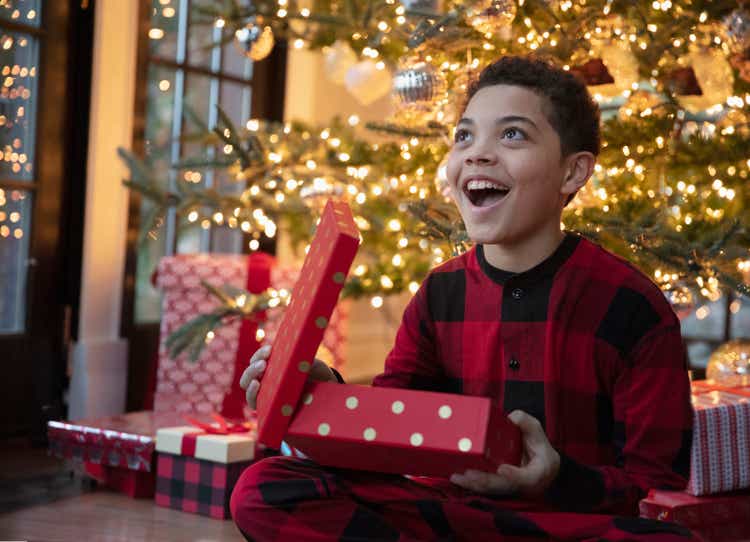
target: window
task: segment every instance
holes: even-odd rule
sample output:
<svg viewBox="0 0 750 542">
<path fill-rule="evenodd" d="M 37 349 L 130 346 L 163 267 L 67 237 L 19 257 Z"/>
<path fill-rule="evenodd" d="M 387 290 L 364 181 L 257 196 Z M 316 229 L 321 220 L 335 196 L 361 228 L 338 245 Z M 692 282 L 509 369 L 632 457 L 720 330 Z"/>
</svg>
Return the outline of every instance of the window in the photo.
<svg viewBox="0 0 750 542">
<path fill-rule="evenodd" d="M 207 146 L 191 137 L 199 133 L 199 123 L 212 128 L 217 122 L 217 103 L 221 105 L 236 126 L 243 126 L 251 116 L 263 116 L 254 110 L 254 63 L 239 52 L 230 41 L 226 44 L 226 30 L 220 26 L 196 22 L 198 0 L 150 0 L 144 138 L 145 155 L 157 179 L 172 191 L 179 182 L 188 182 L 204 188 L 216 187 L 224 192 L 232 191 L 241 192 L 244 187 L 225 178 L 223 172 L 210 169 L 171 169 L 171 165 L 185 159 L 199 156 L 214 157 L 220 155 L 221 149 Z M 184 221 L 171 212 L 163 220 L 163 225 L 144 246 L 138 247 L 134 297 L 134 318 L 136 323 L 158 322 L 160 315 L 160 294 L 151 286 L 150 277 L 161 256 L 177 253 L 206 252 L 242 252 L 244 247 L 242 230 L 223 227 L 212 227 L 210 221 Z M 140 211 L 142 220 L 153 210 L 151 203 L 143 199 Z"/>
<path fill-rule="evenodd" d="M 18 2 L 0 2 L 0 69 L 2 73 L 2 86 L 0 90 L 0 142 L 2 149 L 0 156 L 0 334 L 20 334 L 26 332 L 27 314 L 27 280 L 30 261 L 29 244 L 34 195 L 38 187 L 38 178 L 34 167 L 37 132 L 37 88 L 40 47 L 40 0 L 29 0 Z"/>
</svg>

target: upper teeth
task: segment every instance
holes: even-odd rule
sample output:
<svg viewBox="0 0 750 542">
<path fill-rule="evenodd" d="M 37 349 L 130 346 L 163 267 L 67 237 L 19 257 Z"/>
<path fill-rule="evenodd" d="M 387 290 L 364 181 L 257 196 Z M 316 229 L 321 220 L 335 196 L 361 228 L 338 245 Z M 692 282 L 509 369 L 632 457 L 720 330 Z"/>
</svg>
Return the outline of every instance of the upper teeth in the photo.
<svg viewBox="0 0 750 542">
<path fill-rule="evenodd" d="M 509 190 L 507 187 L 500 185 L 494 183 L 486 180 L 470 180 L 465 187 L 469 190 L 489 189 L 504 190 Z"/>
</svg>

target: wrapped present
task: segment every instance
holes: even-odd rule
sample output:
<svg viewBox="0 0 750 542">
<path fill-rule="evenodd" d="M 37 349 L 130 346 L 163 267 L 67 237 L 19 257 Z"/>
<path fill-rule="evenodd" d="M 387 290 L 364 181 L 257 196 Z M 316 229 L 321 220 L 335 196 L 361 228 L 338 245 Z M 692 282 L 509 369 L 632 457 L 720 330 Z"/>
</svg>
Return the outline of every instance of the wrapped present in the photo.
<svg viewBox="0 0 750 542">
<path fill-rule="evenodd" d="M 198 315 L 212 311 L 219 301 L 202 286 L 203 281 L 217 287 L 227 284 L 259 294 L 270 286 L 278 290 L 285 289 L 289 291 L 299 276 L 299 270 L 276 265 L 275 258 L 263 253 L 255 253 L 248 256 L 239 254 L 184 254 L 161 258 L 154 276 L 155 285 L 164 292 L 160 333 L 159 355 L 154 398 L 154 410 L 158 412 L 203 413 L 218 412 L 229 418 L 239 419 L 250 415 L 245 406 L 244 391 L 236 385 L 252 354 L 262 344 L 258 340 L 272 341 L 284 311 L 281 307 L 259 316 L 257 321 L 247 320 L 226 322 L 216 330 L 213 338 L 206 346 L 197 363 L 190 362 L 184 353 L 176 359 L 170 359 L 165 341 L 173 332 Z M 334 366 L 343 366 L 343 344 L 342 339 L 346 310 L 339 310 L 333 315 L 323 343 Z M 264 334 L 256 333 L 260 324 Z"/>
<path fill-rule="evenodd" d="M 358 236 L 351 212 L 346 204 L 328 202 L 303 268 L 304 280 L 296 285 L 280 332 L 275 341 L 258 397 L 259 427 L 259 442 L 275 448 L 286 433 L 286 441 L 308 456 L 326 465 L 417 475 L 447 476 L 469 468 L 494 470 L 502 463 L 518 464 L 521 452 L 520 430 L 487 398 L 329 383 L 309 383 L 306 394 L 301 398 L 321 329 L 326 323 L 326 315 L 333 307 L 356 249 Z"/>
<path fill-rule="evenodd" d="M 89 475 L 108 487 L 125 493 L 133 497 L 151 497 L 154 493 L 155 467 L 154 459 L 155 437 L 158 427 L 173 425 L 180 422 L 178 416 L 173 413 L 156 415 L 151 411 L 142 411 L 104 418 L 77 421 L 73 422 L 53 421 L 48 422 L 48 432 L 49 450 L 52 455 L 81 463 Z"/>
<path fill-rule="evenodd" d="M 314 238 L 312 242 L 282 321 L 268 361 L 268 367 L 263 377 L 263 383 L 258 396 L 259 442 L 273 448 L 278 448 L 284 435 L 321 341 L 334 309 L 359 243 L 359 234 L 349 207 L 344 203 L 331 200 L 325 207 Z"/>
<path fill-rule="evenodd" d="M 729 388 L 716 385 L 711 381 L 694 381 L 692 400 L 695 412 L 693 441 L 691 455 L 691 471 L 687 492 L 697 496 L 737 490 L 750 487 L 750 388 Z"/>
<path fill-rule="evenodd" d="M 201 427 L 185 426 L 160 429 L 157 433 L 157 452 L 156 504 L 162 506 L 225 520 L 230 516 L 229 503 L 231 493 L 241 473 L 255 459 L 256 435 L 252 426 L 242 424 L 220 427 L 197 424 Z"/>
<path fill-rule="evenodd" d="M 750 535 L 750 492 L 746 491 L 726 494 L 697 497 L 683 491 L 651 490 L 646 498 L 640 501 L 639 506 L 640 516 L 644 518 L 673 522 L 689 528 L 708 542 L 724 542 L 746 540 Z"/>
<path fill-rule="evenodd" d="M 301 403 L 284 440 L 318 463 L 331 466 L 416 475 L 449 477 L 453 473 L 474 469 L 493 472 L 503 463 L 519 464 L 521 454 L 521 440 L 518 428 L 509 421 L 503 411 L 488 398 L 411 390 L 310 382 L 305 390 Z"/>
</svg>

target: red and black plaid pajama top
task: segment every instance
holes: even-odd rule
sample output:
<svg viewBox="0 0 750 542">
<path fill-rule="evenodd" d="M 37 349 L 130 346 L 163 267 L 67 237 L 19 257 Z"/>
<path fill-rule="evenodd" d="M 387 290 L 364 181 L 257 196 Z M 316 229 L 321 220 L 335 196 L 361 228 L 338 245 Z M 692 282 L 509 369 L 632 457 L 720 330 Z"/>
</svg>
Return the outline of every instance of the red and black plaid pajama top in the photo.
<svg viewBox="0 0 750 542">
<path fill-rule="evenodd" d="M 692 420 L 685 352 L 678 319 L 658 287 L 632 265 L 582 237 L 568 233 L 555 252 L 536 267 L 518 274 L 493 268 L 485 259 L 481 245 L 433 270 L 406 308 L 394 346 L 373 385 L 437 391 L 489 397 L 498 400 L 508 412 L 519 408 L 539 419 L 562 459 L 560 474 L 541 502 L 528 503 L 473 494 L 441 479 L 424 483 L 397 476 L 329 469 L 291 458 L 270 458 L 246 470 L 232 498 L 233 517 L 247 539 L 284 540 L 289 536 L 312 540 L 442 540 L 500 539 L 687 540 L 691 535 L 686 530 L 653 521 L 607 515 L 635 516 L 638 501 L 651 488 L 683 488 L 689 472 Z"/>
<path fill-rule="evenodd" d="M 685 353 L 678 319 L 659 288 L 630 264 L 582 237 L 569 233 L 551 257 L 529 270 L 515 275 L 490 266 L 479 246 L 433 270 L 406 310 L 395 344 L 375 385 L 435 390 L 496 398 L 508 412 L 519 408 L 539 419 L 562 458 L 560 477 L 547 497 L 562 508 L 635 514 L 638 500 L 652 487 L 682 488 L 687 484 L 692 436 L 692 411 Z"/>
</svg>

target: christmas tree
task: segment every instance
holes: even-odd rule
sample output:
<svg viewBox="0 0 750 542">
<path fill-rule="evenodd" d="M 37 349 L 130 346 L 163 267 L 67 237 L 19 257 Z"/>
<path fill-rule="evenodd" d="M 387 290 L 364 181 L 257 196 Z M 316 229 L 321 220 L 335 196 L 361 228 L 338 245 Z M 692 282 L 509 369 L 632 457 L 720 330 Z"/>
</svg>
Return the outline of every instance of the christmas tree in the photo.
<svg viewBox="0 0 750 542">
<path fill-rule="evenodd" d="M 207 151 L 172 166 L 180 170 L 225 169 L 243 190 L 224 193 L 185 182 L 168 192 L 143 161 L 123 152 L 132 172 L 127 184 L 157 204 L 142 229 L 145 243 L 171 207 L 183 222 L 237 228 L 256 237 L 275 237 L 280 228 L 300 250 L 308 243 L 324 201 L 331 196 L 345 198 L 352 207 L 364 241 L 344 294 L 379 296 L 415 289 L 430 268 L 470 246 L 446 182 L 444 163 L 466 87 L 483 66 L 503 55 L 530 54 L 549 60 L 583 77 L 602 109 L 602 149 L 594 176 L 565 210 L 563 224 L 631 261 L 660 285 L 676 309 L 692 306 L 699 299 L 717 300 L 725 290 L 750 295 L 750 233 L 747 214 L 750 129 L 750 12 L 731 1 L 509 0 L 384 0 L 322 0 L 303 8 L 293 0 L 213 1 L 194 8 L 193 20 L 224 29 L 239 53 L 261 62 L 278 41 L 322 51 L 329 77 L 343 84 L 365 104 L 391 92 L 396 108 L 392 118 L 364 125 L 344 111 L 328 126 L 268 123 L 255 118 L 237 127 L 221 111 L 214 127 L 197 124 L 196 138 Z M 247 315 L 277 299 L 271 295 L 245 304 L 246 292 L 216 290 L 223 306 L 210 318 L 205 316 L 172 337 L 176 350 L 199 344 L 208 331 L 227 317 Z"/>
</svg>

